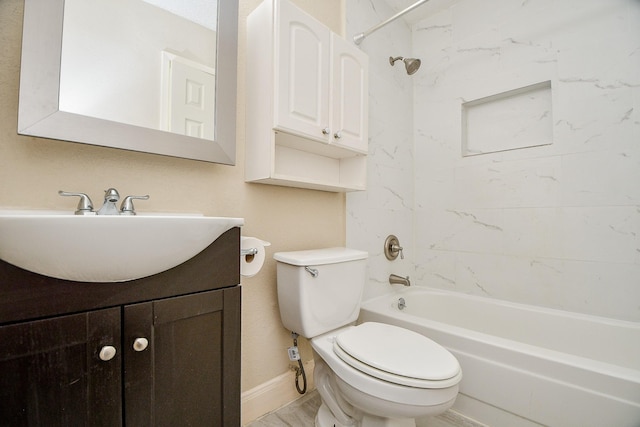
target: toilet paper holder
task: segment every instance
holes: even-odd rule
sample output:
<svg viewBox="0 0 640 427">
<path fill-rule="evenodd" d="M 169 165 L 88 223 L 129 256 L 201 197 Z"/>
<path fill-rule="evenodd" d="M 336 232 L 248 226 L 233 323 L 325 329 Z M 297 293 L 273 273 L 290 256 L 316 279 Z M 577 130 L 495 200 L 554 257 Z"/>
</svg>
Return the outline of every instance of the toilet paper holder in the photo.
<svg viewBox="0 0 640 427">
<path fill-rule="evenodd" d="M 242 256 L 253 255 L 257 255 L 259 251 L 258 250 L 257 248 L 250 248 L 246 249 L 241 249 L 240 251 L 240 255 Z"/>
<path fill-rule="evenodd" d="M 240 275 L 244 277 L 254 277 L 262 268 L 265 261 L 265 247 L 272 245 L 268 242 L 254 237 L 246 236 L 241 236 L 240 241 Z"/>
</svg>

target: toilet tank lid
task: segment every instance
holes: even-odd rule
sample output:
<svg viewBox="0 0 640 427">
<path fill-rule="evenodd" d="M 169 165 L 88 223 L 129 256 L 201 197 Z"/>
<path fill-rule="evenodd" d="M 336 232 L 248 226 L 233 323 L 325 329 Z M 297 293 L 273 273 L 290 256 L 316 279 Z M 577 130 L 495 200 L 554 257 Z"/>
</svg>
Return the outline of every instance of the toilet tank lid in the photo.
<svg viewBox="0 0 640 427">
<path fill-rule="evenodd" d="M 330 264 L 365 259 L 369 256 L 367 252 L 343 247 L 334 247 L 329 248 L 287 252 L 279 252 L 274 254 L 274 259 L 280 262 L 297 266 L 319 265 Z"/>
</svg>

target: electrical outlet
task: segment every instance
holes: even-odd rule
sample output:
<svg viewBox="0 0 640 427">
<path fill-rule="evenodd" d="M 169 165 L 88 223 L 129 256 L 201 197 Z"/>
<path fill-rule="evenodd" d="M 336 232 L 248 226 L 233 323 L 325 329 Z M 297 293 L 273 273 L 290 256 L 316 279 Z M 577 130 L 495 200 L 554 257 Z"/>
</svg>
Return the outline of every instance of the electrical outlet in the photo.
<svg viewBox="0 0 640 427">
<path fill-rule="evenodd" d="M 300 360 L 300 354 L 297 346 L 293 346 L 288 348 L 288 352 L 289 358 L 291 361 L 296 361 Z"/>
</svg>

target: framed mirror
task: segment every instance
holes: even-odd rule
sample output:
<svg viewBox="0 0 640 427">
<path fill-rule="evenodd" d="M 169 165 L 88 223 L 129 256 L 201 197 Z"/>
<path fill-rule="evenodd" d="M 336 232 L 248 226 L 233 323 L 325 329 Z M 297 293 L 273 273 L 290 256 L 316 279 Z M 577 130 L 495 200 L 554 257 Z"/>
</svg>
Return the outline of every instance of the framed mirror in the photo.
<svg viewBox="0 0 640 427">
<path fill-rule="evenodd" d="M 18 134 L 98 145 L 231 165 L 235 164 L 235 152 L 238 0 L 25 0 L 19 106 Z"/>
</svg>

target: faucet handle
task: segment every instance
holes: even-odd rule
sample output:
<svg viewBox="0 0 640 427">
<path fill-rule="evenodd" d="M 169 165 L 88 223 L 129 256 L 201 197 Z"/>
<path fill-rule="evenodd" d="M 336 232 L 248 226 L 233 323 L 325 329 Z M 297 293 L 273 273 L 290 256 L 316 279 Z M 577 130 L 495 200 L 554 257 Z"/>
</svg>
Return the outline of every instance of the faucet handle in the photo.
<svg viewBox="0 0 640 427">
<path fill-rule="evenodd" d="M 133 203 L 133 199 L 148 200 L 150 196 L 149 195 L 139 196 L 134 196 L 130 195 L 125 197 L 121 205 L 120 212 L 121 215 L 136 215 L 135 209 Z"/>
<path fill-rule="evenodd" d="M 75 196 L 80 197 L 75 213 L 75 215 L 93 215 L 97 214 L 93 211 L 93 205 L 91 200 L 88 195 L 84 193 L 68 192 L 60 190 L 58 194 L 62 196 Z"/>
<path fill-rule="evenodd" d="M 392 244 L 394 245 L 391 245 L 390 250 L 392 253 L 396 253 L 397 254 L 399 252 L 401 259 L 404 259 L 403 251 L 403 247 L 400 246 L 396 244 Z"/>
</svg>

